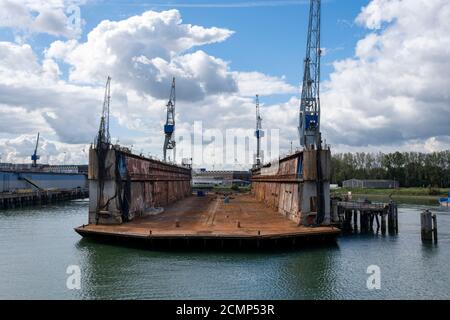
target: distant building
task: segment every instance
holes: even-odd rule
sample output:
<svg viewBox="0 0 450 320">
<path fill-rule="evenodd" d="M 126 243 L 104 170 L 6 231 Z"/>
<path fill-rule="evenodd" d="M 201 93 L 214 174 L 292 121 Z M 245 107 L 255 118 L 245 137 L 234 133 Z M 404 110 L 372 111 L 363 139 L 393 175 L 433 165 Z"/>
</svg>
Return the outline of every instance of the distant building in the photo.
<svg viewBox="0 0 450 320">
<path fill-rule="evenodd" d="M 343 181 L 343 187 L 346 188 L 358 188 L 379 189 L 390 189 L 399 188 L 399 182 L 394 180 L 367 180 L 351 179 L 349 180 Z"/>
<path fill-rule="evenodd" d="M 194 170 L 192 174 L 192 180 L 193 186 L 230 186 L 234 184 L 241 186 L 245 186 L 250 184 L 250 171 L 206 171 L 204 168 L 199 170 Z"/>
</svg>

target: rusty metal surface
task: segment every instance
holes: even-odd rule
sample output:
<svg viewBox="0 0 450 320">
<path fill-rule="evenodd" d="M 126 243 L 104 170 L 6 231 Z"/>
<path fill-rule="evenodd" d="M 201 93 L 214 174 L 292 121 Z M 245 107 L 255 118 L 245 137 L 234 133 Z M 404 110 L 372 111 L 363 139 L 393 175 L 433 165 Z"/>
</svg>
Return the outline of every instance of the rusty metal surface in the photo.
<svg viewBox="0 0 450 320">
<path fill-rule="evenodd" d="M 104 173 L 100 174 L 98 154 L 95 148 L 90 150 L 89 168 L 90 208 L 89 222 L 103 224 L 119 224 L 125 221 L 129 221 L 143 215 L 152 208 L 164 206 L 181 199 L 191 194 L 191 169 L 137 156 L 119 149 L 107 149 L 104 158 Z"/>
<path fill-rule="evenodd" d="M 324 234 L 340 234 L 340 229 L 325 226 L 316 228 L 301 226 L 287 218 L 275 213 L 270 209 L 257 201 L 250 195 L 234 195 L 229 203 L 225 203 L 223 197 L 212 195 L 204 197 L 197 197 L 191 196 L 168 206 L 163 213 L 153 216 L 137 218 L 133 221 L 119 225 L 99 225 L 91 224 L 76 229 L 81 232 L 106 233 L 113 235 L 122 235 L 142 237 L 164 237 L 168 236 L 189 237 L 212 237 L 216 238 L 225 237 L 255 238 Z"/>
<path fill-rule="evenodd" d="M 303 172 L 302 176 L 305 181 L 315 181 L 317 178 L 317 150 L 303 150 Z M 322 168 L 322 174 L 324 180 L 330 180 L 331 170 L 331 154 L 330 150 L 321 150 L 321 154 L 320 156 Z"/>
<path fill-rule="evenodd" d="M 281 214 L 298 223 L 302 222 L 302 213 L 306 216 L 313 213 L 315 207 L 309 203 L 316 195 L 316 189 L 310 186 L 317 178 L 317 164 L 316 162 L 317 150 L 304 150 L 288 156 L 279 160 L 277 167 L 276 163 L 267 164 L 262 167 L 252 171 L 252 194 L 254 194 L 257 200 Z M 330 150 L 321 150 L 321 160 L 322 170 L 325 182 L 330 179 L 330 171 L 331 155 Z"/>
</svg>

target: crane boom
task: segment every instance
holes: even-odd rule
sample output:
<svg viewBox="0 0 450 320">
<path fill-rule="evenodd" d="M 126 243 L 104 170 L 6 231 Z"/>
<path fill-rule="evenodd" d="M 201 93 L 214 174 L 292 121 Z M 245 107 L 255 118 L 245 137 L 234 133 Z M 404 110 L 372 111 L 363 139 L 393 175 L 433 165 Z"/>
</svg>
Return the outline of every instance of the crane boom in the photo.
<svg viewBox="0 0 450 320">
<path fill-rule="evenodd" d="M 175 107 L 176 103 L 175 84 L 175 77 L 173 77 L 169 101 L 168 101 L 167 105 L 167 110 L 166 123 L 164 126 L 165 139 L 163 149 L 164 157 L 164 161 L 167 161 L 167 150 L 174 150 L 173 155 L 173 161 L 175 161 L 175 153 L 176 155 L 175 148 L 176 144 L 175 139 Z"/>
<path fill-rule="evenodd" d="M 97 146 L 99 147 L 103 145 L 109 145 L 111 141 L 109 129 L 110 111 L 110 104 L 111 96 L 110 89 L 111 77 L 108 75 L 106 84 L 102 110 L 102 114 L 97 139 Z"/>
<path fill-rule="evenodd" d="M 300 108 L 299 127 L 300 144 L 308 148 L 312 145 L 317 147 L 321 144 L 320 123 L 320 61 L 321 53 L 320 40 L 321 10 L 321 0 L 310 0 L 310 6 L 306 54 L 304 62 L 304 70 Z"/>
</svg>

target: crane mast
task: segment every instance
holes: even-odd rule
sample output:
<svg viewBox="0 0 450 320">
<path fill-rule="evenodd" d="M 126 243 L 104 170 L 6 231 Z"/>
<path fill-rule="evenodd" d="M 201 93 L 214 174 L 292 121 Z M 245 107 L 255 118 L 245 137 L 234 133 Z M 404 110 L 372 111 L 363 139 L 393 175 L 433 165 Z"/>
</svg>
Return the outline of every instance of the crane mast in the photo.
<svg viewBox="0 0 450 320">
<path fill-rule="evenodd" d="M 40 133 L 38 132 L 35 148 L 33 155 L 31 157 L 32 163 L 32 167 L 36 167 L 37 165 L 37 160 L 41 159 L 40 158 L 40 157 L 37 153 L 38 146 L 39 142 Z"/>
<path fill-rule="evenodd" d="M 256 128 L 255 135 L 257 139 L 257 145 L 256 162 L 256 166 L 260 166 L 262 161 L 261 148 L 261 139 L 264 135 L 264 131 L 262 129 L 262 118 L 260 114 L 260 112 L 259 95 L 256 95 L 256 100 L 255 98 L 256 106 Z"/>
<path fill-rule="evenodd" d="M 175 77 L 173 77 L 169 101 L 168 100 L 167 107 L 167 112 L 166 123 L 164 126 L 165 139 L 163 149 L 164 157 L 164 161 L 167 161 L 167 150 L 174 150 L 173 155 L 173 161 L 175 161 L 175 144 L 176 146 L 175 137 L 175 107 L 176 103 L 175 88 Z"/>
<path fill-rule="evenodd" d="M 315 225 L 321 225 L 325 217 L 325 203 L 324 184 L 322 168 L 322 142 L 320 130 L 320 66 L 321 49 L 320 44 L 321 10 L 321 0 L 310 0 L 310 7 L 308 28 L 306 54 L 304 62 L 304 73 L 303 77 L 299 121 L 299 134 L 301 146 L 308 150 L 316 149 L 316 161 L 315 165 L 317 172 L 317 176 L 315 182 L 317 201 L 317 213 L 315 221 Z"/>
<path fill-rule="evenodd" d="M 110 99 L 111 101 L 110 89 L 111 77 L 108 76 L 106 84 L 102 110 L 102 114 L 98 133 L 97 140 L 97 146 L 98 148 L 102 147 L 109 146 L 111 141 L 109 129 L 110 107 Z"/>
<path fill-rule="evenodd" d="M 310 6 L 307 41 L 306 56 L 304 62 L 304 70 L 300 108 L 299 127 L 300 145 L 309 148 L 312 146 L 318 148 L 321 143 L 320 122 L 320 100 L 319 96 L 320 90 L 320 58 L 321 54 L 320 41 L 321 9 L 321 0 L 310 0 Z"/>
</svg>

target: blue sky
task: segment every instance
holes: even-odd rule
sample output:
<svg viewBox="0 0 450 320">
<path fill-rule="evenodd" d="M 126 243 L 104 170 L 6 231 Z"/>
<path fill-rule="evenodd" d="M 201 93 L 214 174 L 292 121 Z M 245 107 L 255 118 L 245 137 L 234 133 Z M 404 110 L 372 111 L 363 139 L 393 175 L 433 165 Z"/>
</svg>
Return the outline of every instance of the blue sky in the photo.
<svg viewBox="0 0 450 320">
<path fill-rule="evenodd" d="M 10 161 L 22 161 L 28 158 L 36 132 L 40 131 L 48 161 L 60 162 L 63 153 L 73 162 L 87 161 L 79 154 L 92 140 L 97 130 L 105 77 L 108 73 L 113 79 L 111 134 L 123 143 L 157 156 L 161 155 L 164 109 L 172 76 L 177 74 L 177 133 L 187 133 L 195 121 L 203 121 L 206 128 L 246 130 L 254 127 L 254 94 L 261 94 L 263 129 L 280 129 L 280 152 L 290 149 L 290 141 L 297 141 L 298 110 L 307 32 L 309 1 L 300 0 L 164 1 L 132 1 L 70 0 L 9 2 L 0 0 L 0 155 Z M 450 3 L 445 0 L 390 0 L 322 0 L 322 46 L 327 52 L 322 58 L 322 129 L 324 138 L 331 144 L 334 152 L 359 151 L 432 151 L 450 148 L 449 106 L 450 68 Z M 80 35 L 76 36 L 67 26 L 67 9 L 73 2 L 79 3 L 83 22 Z M 423 117 L 423 110 L 428 110 L 427 117 Z"/>
<path fill-rule="evenodd" d="M 181 12 L 183 23 L 212 27 L 226 28 L 236 32 L 227 41 L 208 45 L 201 47 L 208 53 L 230 62 L 230 67 L 237 70 L 248 71 L 257 70 L 272 76 L 285 76 L 288 83 L 298 86 L 303 74 L 302 63 L 305 53 L 305 45 L 307 30 L 309 2 L 305 1 L 204 1 L 108 1 L 96 0 L 87 2 L 81 9 L 81 16 L 85 23 L 80 41 L 85 41 L 88 33 L 103 20 L 122 20 L 149 10 L 160 11 L 175 8 Z M 329 51 L 322 59 L 322 80 L 327 80 L 329 74 L 332 70 L 333 61 L 353 56 L 356 42 L 368 31 L 354 23 L 354 19 L 369 0 L 325 0 L 322 4 L 322 46 Z M 55 41 L 55 37 L 47 34 L 37 34 L 27 39 L 41 58 L 45 48 Z M 3 40 L 14 41 L 14 30 L 0 27 L 0 34 Z M 269 102 L 278 101 L 286 97 L 270 97 Z M 62 71 L 67 71 L 62 64 Z"/>
</svg>

